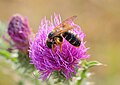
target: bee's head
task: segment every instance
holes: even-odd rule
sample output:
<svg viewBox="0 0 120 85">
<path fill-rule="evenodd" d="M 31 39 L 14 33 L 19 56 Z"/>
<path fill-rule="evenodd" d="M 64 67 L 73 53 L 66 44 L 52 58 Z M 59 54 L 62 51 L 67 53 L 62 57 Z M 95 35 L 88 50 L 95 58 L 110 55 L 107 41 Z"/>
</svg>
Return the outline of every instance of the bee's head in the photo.
<svg viewBox="0 0 120 85">
<path fill-rule="evenodd" d="M 54 44 L 56 44 L 53 40 L 47 39 L 46 42 L 47 47 L 49 47 L 51 49 Z"/>
<path fill-rule="evenodd" d="M 55 33 L 51 32 L 48 34 L 48 38 L 51 39 L 52 39 L 54 34 Z"/>
</svg>

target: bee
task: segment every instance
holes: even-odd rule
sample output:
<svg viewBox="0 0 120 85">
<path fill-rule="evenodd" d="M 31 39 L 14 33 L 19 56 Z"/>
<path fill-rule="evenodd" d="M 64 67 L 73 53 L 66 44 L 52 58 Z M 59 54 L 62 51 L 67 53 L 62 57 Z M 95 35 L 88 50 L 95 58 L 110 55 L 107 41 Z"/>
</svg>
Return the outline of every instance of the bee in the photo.
<svg viewBox="0 0 120 85">
<path fill-rule="evenodd" d="M 46 46 L 47 44 L 48 48 L 52 49 L 53 52 L 55 50 L 55 46 L 58 45 L 60 46 L 60 51 L 62 51 L 62 48 L 63 38 L 67 40 L 70 44 L 76 47 L 79 47 L 81 43 L 80 39 L 78 38 L 76 34 L 75 34 L 71 31 L 74 27 L 69 24 L 69 23 L 73 21 L 77 16 L 73 16 L 69 18 L 64 21 L 57 26 L 49 33 L 46 41 Z"/>
</svg>

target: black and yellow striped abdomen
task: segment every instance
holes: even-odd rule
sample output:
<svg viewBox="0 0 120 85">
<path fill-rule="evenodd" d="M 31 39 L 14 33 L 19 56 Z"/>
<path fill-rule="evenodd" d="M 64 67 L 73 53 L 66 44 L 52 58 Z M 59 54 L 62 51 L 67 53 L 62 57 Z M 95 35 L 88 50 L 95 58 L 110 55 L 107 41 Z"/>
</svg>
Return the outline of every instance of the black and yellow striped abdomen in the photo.
<svg viewBox="0 0 120 85">
<path fill-rule="evenodd" d="M 64 32 L 62 35 L 68 42 L 74 46 L 79 47 L 81 43 L 80 39 L 77 38 L 76 35 L 70 32 Z"/>
</svg>

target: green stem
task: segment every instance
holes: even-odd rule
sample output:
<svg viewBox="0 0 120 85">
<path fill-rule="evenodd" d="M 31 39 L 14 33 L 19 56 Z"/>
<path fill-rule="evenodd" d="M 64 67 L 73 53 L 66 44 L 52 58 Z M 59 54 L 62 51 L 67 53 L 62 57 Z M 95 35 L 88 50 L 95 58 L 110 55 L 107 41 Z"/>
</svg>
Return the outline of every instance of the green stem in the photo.
<svg viewBox="0 0 120 85">
<path fill-rule="evenodd" d="M 77 85 L 81 85 L 83 79 L 81 79 L 77 81 Z"/>
<path fill-rule="evenodd" d="M 47 85 L 51 85 L 51 83 L 49 79 L 48 79 L 46 83 Z"/>
<path fill-rule="evenodd" d="M 39 81 L 36 77 L 34 80 L 34 85 L 40 85 Z"/>
<path fill-rule="evenodd" d="M 86 75 L 87 69 L 84 69 L 81 73 L 80 77 L 81 75 L 81 79 L 77 81 L 77 85 L 82 85 L 82 81 L 86 78 Z"/>
<path fill-rule="evenodd" d="M 70 82 L 68 80 L 67 85 L 70 85 Z"/>
</svg>

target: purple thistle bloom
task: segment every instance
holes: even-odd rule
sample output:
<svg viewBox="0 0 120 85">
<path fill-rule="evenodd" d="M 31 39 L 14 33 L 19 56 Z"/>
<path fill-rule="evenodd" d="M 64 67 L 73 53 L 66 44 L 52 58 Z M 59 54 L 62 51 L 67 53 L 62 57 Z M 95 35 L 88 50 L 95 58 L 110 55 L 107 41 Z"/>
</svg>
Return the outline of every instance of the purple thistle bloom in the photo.
<svg viewBox="0 0 120 85">
<path fill-rule="evenodd" d="M 73 30 L 79 37 L 81 41 L 81 44 L 79 48 L 77 48 L 72 45 L 67 41 L 64 39 L 62 46 L 62 52 L 60 52 L 60 47 L 58 46 L 56 46 L 55 51 L 55 53 L 50 49 L 46 46 L 46 42 L 47 36 L 55 27 L 61 23 L 61 19 L 60 15 L 55 15 L 53 20 L 52 17 L 52 15 L 50 20 L 46 20 L 46 16 L 41 22 L 41 24 L 35 38 L 33 42 L 31 42 L 29 54 L 30 54 L 31 62 L 41 74 L 41 78 L 44 80 L 49 77 L 51 73 L 55 71 L 61 72 L 64 76 L 67 79 L 72 78 L 73 74 L 75 75 L 76 73 L 76 69 L 80 68 L 79 63 L 82 60 L 80 59 L 84 59 L 89 58 L 89 55 L 86 54 L 86 52 L 88 48 L 85 47 L 85 42 L 83 42 L 85 35 L 81 30 L 79 26 L 73 23 L 75 22 L 71 21 L 68 21 L 69 24 L 75 27 Z"/>
<path fill-rule="evenodd" d="M 18 14 L 16 14 L 12 16 L 9 22 L 8 27 L 8 33 L 11 38 L 14 42 L 16 47 L 21 51 L 23 52 L 27 52 L 27 51 L 29 47 L 29 37 L 31 33 L 30 28 L 28 24 L 28 20 L 24 17 Z"/>
</svg>

